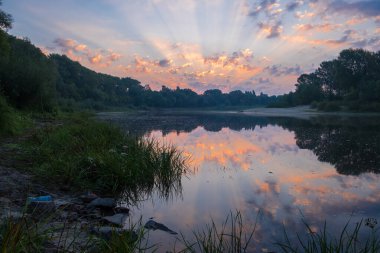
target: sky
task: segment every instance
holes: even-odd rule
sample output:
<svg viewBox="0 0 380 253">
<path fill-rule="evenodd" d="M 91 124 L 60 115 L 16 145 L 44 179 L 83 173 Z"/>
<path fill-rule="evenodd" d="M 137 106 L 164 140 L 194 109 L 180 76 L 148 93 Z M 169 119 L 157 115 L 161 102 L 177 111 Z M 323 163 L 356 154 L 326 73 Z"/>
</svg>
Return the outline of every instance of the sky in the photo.
<svg viewBox="0 0 380 253">
<path fill-rule="evenodd" d="M 237 90 L 261 92 L 273 95 L 283 94 L 295 89 L 296 80 L 300 74 L 313 72 L 322 61 L 335 59 L 341 50 L 348 48 L 362 48 L 373 51 L 380 51 L 380 0 L 183 0 L 8 0 L 4 0 L 2 9 L 12 15 L 14 19 L 13 28 L 8 32 L 18 37 L 27 37 L 46 54 L 55 53 L 63 54 L 89 68 L 96 71 L 122 77 L 131 77 L 140 81 L 142 85 L 148 85 L 153 89 L 159 89 L 164 85 L 171 88 L 189 88 L 201 93 L 208 89 L 219 89 L 225 92 Z"/>
</svg>

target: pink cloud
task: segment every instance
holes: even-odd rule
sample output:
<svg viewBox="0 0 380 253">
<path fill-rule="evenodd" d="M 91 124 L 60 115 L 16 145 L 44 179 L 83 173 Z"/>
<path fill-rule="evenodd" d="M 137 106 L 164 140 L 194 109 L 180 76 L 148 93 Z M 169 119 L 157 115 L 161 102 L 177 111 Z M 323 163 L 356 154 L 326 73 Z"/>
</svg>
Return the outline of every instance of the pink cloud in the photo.
<svg viewBox="0 0 380 253">
<path fill-rule="evenodd" d="M 87 59 L 87 62 L 98 67 L 102 68 L 109 67 L 112 63 L 117 61 L 121 58 L 121 54 L 116 53 L 111 50 L 93 49 L 89 48 L 89 46 L 85 44 L 80 43 L 72 39 L 63 39 L 59 38 L 54 41 L 54 43 L 61 51 L 63 53 L 73 60 L 83 63 L 84 60 Z"/>
</svg>

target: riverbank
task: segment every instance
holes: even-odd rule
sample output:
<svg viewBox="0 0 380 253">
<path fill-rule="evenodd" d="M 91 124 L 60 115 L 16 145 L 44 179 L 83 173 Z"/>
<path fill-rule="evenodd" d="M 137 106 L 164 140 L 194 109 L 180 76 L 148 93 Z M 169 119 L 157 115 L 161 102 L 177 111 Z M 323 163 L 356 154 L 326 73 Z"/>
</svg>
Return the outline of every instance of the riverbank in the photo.
<svg viewBox="0 0 380 253">
<path fill-rule="evenodd" d="M 329 112 L 319 111 L 309 106 L 295 106 L 297 107 L 281 108 L 251 107 L 229 107 L 224 110 L 217 110 L 214 108 L 201 109 L 195 108 L 191 109 L 185 108 L 150 109 L 135 111 L 115 111 L 99 112 L 95 115 L 100 119 L 106 120 L 112 118 L 124 117 L 126 115 L 151 114 L 159 113 L 160 114 L 171 114 L 175 115 L 186 114 L 211 114 L 215 115 L 222 114 L 232 114 L 263 117 L 284 117 L 302 119 L 309 119 L 317 117 L 342 117 L 340 118 L 349 117 L 379 117 L 380 113 L 374 112 L 361 112 L 339 111 Z"/>
<path fill-rule="evenodd" d="M 240 112 L 249 115 L 259 116 L 278 117 L 292 117 L 297 118 L 308 119 L 312 117 L 323 116 L 328 116 L 351 117 L 375 116 L 380 116 L 380 113 L 372 112 L 359 112 L 341 111 L 327 112 L 319 111 L 308 106 L 296 106 L 298 107 L 282 108 L 259 108 L 247 109 Z"/>
<path fill-rule="evenodd" d="M 154 145 L 127 159 L 128 154 L 134 153 L 131 143 L 126 145 L 125 135 L 106 123 L 100 123 L 91 119 L 92 115 L 79 114 L 36 122 L 37 128 L 28 130 L 20 136 L 10 138 L 4 141 L 0 149 L 4 155 L 0 160 L 0 188 L 3 221 L 0 230 L 0 238 L 8 238 L 5 245 L 12 252 L 21 252 L 10 247 L 14 246 L 27 245 L 26 252 L 132 252 L 136 249 L 144 249 L 151 245 L 159 251 L 167 248 L 149 244 L 147 230 L 163 230 L 153 234 L 162 233 L 178 242 L 171 252 L 203 252 L 198 248 L 203 246 L 215 249 L 215 252 L 235 252 L 231 245 L 245 245 L 246 235 L 239 237 L 240 231 L 248 231 L 248 239 L 251 234 L 249 221 L 242 221 L 240 216 L 231 214 L 223 227 L 219 220 L 213 221 L 206 220 L 191 236 L 192 226 L 184 229 L 170 222 L 175 216 L 165 219 L 153 208 L 144 207 L 144 210 L 151 210 L 153 215 L 144 215 L 143 219 L 136 222 L 136 217 L 144 211 L 134 207 L 134 200 L 150 199 L 153 189 L 159 186 L 155 193 L 160 195 L 160 200 L 171 201 L 170 192 L 182 189 L 181 185 L 169 180 L 177 177 L 168 175 L 166 170 L 159 170 L 152 178 L 143 173 L 150 173 L 147 164 L 158 165 L 140 157 L 149 157 L 149 151 Z M 244 112 L 228 112 L 232 119 L 228 121 L 224 114 L 218 113 L 216 122 L 208 125 L 201 121 L 190 120 L 192 117 L 174 117 L 172 122 L 150 112 L 148 123 L 133 128 L 140 128 L 153 122 L 173 126 L 181 121 L 188 129 L 190 122 L 196 127 L 201 125 L 216 132 L 232 123 L 233 129 L 239 129 L 243 126 L 235 128 L 239 115 L 244 116 Z M 125 170 L 133 168 L 134 164 L 139 164 L 134 171 L 142 174 L 131 174 L 127 185 L 123 185 L 119 188 L 124 190 L 121 195 L 108 186 L 118 183 L 116 175 L 110 176 L 116 166 Z M 279 248 L 295 249 L 299 243 L 293 242 L 282 242 Z M 267 239 L 253 233 L 249 244 L 255 247 L 255 241 Z M 332 248 L 339 245 L 334 245 L 333 238 L 321 238 L 323 245 L 330 243 Z M 350 247 L 348 240 L 357 234 L 349 234 L 342 239 L 346 246 Z M 318 237 L 303 238 L 304 242 L 318 243 Z M 150 156 L 156 160 L 169 155 L 165 152 Z M 87 176 L 89 171 L 100 174 L 101 180 L 97 181 L 97 176 L 92 178 Z M 136 223 L 130 224 L 129 207 Z M 35 201 L 29 197 L 41 197 L 46 201 Z M 77 168 L 78 176 L 70 171 L 70 167 Z M 178 217 L 182 220 L 187 214 L 181 212 Z M 148 217 L 153 217 L 169 226 L 159 223 Z M 379 241 L 367 241 L 378 247 Z M 205 114 L 201 116 L 210 120 L 211 115 Z M 259 121 L 254 124 L 265 125 L 265 121 Z M 244 128 L 249 129 L 250 124 L 243 124 Z M 288 234 L 294 238 L 296 231 Z M 202 212 L 196 212 L 197 216 L 202 216 Z M 126 114 L 116 114 L 122 118 Z M 232 228 L 227 226 L 232 220 Z M 233 238 L 225 234 L 234 234 Z M 128 123 L 134 119 L 128 118 Z M 162 159 L 159 164 L 165 164 Z M 374 229 L 374 235 L 379 232 Z"/>
<path fill-rule="evenodd" d="M 13 252 L 83 252 L 96 245 L 94 252 L 101 252 L 110 247 L 108 243 L 110 239 L 121 238 L 128 241 L 128 247 L 135 247 L 138 240 L 140 228 L 131 230 L 127 222 L 129 209 L 127 207 L 155 190 L 164 195 L 170 194 L 172 187 L 179 188 L 182 174 L 186 172 L 185 158 L 171 145 L 160 145 L 153 139 L 149 140 L 126 135 L 117 128 L 106 123 L 93 120 L 91 115 L 81 114 L 72 114 L 46 121 L 36 120 L 35 125 L 19 135 L 2 139 L 0 149 L 3 155 L 0 160 L 0 203 L 1 209 L 0 240 L 2 249 Z"/>
</svg>

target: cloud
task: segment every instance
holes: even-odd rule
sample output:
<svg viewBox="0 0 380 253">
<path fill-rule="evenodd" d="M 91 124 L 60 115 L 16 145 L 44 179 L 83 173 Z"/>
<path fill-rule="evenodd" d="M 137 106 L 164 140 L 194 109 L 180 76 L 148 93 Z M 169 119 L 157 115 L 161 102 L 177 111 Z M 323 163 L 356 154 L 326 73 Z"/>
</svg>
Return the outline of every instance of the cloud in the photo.
<svg viewBox="0 0 380 253">
<path fill-rule="evenodd" d="M 283 36 L 284 40 L 292 43 L 307 44 L 318 46 L 337 47 L 342 47 L 340 48 L 352 46 L 353 41 L 363 40 L 360 36 L 357 31 L 350 29 L 344 31 L 341 37 L 337 39 L 314 39 L 310 38 L 307 36 L 301 36 L 297 35 L 293 36 Z"/>
<path fill-rule="evenodd" d="M 264 70 L 264 71 L 268 72 L 271 76 L 275 76 L 277 77 L 281 76 L 294 75 L 298 76 L 302 74 L 304 72 L 299 65 L 297 65 L 293 67 L 282 66 L 281 64 L 277 64 L 279 65 L 274 65 L 266 67 Z"/>
<path fill-rule="evenodd" d="M 160 67 L 167 67 L 171 66 L 171 65 L 173 61 L 171 60 L 165 59 L 163 59 L 159 61 L 158 64 Z"/>
<path fill-rule="evenodd" d="M 361 14 L 361 16 L 370 17 L 375 17 L 380 15 L 380 1 L 378 0 L 361 1 L 357 2 L 349 3 L 345 1 L 341 0 L 338 0 L 331 2 L 328 7 L 328 9 L 332 12 L 343 13 L 349 15 L 354 15 Z"/>
<path fill-rule="evenodd" d="M 193 89 L 201 93 L 202 93 L 207 90 L 215 89 L 219 89 L 223 91 L 225 91 L 229 88 L 228 85 L 219 84 L 209 83 L 194 81 L 190 82 L 189 81 L 189 86 Z"/>
<path fill-rule="evenodd" d="M 163 85 L 173 88 L 182 83 L 186 84 L 192 88 L 199 92 L 211 87 L 218 87 L 227 91 L 234 86 L 256 75 L 262 71 L 262 67 L 257 66 L 254 62 L 255 58 L 251 49 L 247 48 L 230 52 L 222 52 L 211 54 L 203 54 L 199 45 L 183 43 L 168 43 L 158 40 L 153 42 L 165 58 L 158 58 L 146 57 L 136 54 L 133 59 L 129 64 L 119 67 L 119 71 L 123 71 L 123 75 L 131 76 L 140 80 L 144 83 L 149 83 L 153 89 L 159 88 Z M 161 84 L 156 83 L 161 80 Z"/>
<path fill-rule="evenodd" d="M 217 54 L 213 56 L 208 56 L 204 57 L 204 63 L 207 64 L 215 66 L 228 67 L 238 67 L 242 68 L 249 69 L 249 65 L 247 64 L 242 64 L 242 62 L 246 62 L 246 63 L 250 62 L 253 58 L 253 52 L 249 49 L 244 49 L 246 50 L 236 51 L 234 52 L 230 55 L 224 54 L 226 53 Z"/>
<path fill-rule="evenodd" d="M 335 24 L 325 23 L 323 24 L 314 24 L 316 25 L 310 24 L 298 24 L 294 26 L 294 29 L 298 31 L 299 32 L 306 32 L 316 30 L 314 31 L 323 32 L 330 32 L 335 30 L 341 27 L 341 25 L 339 24 Z"/>
<path fill-rule="evenodd" d="M 293 11 L 303 4 L 303 1 L 302 0 L 298 0 L 296 1 L 292 1 L 286 4 L 286 10 L 289 11 Z"/>
<path fill-rule="evenodd" d="M 100 67 L 109 67 L 112 63 L 117 61 L 121 58 L 121 54 L 116 53 L 111 50 L 97 49 L 90 49 L 87 45 L 79 43 L 73 39 L 69 39 L 57 38 L 53 42 L 58 49 L 59 50 L 73 60 L 77 61 L 82 62 L 86 60 L 91 64 L 96 65 Z"/>
<path fill-rule="evenodd" d="M 254 6 L 252 6 L 248 14 L 249 16 L 254 17 L 258 16 L 260 13 L 264 13 L 268 16 L 278 15 L 277 14 L 282 11 L 278 11 L 281 9 L 278 9 L 279 5 L 277 2 L 277 0 L 262 0 L 260 3 Z"/>
<path fill-rule="evenodd" d="M 380 36 L 375 36 L 371 38 L 367 38 L 359 40 L 352 42 L 352 46 L 355 47 L 363 48 L 370 47 L 374 49 L 376 52 L 376 50 L 380 50 Z"/>
<path fill-rule="evenodd" d="M 266 38 L 270 39 L 280 37 L 281 34 L 283 30 L 282 23 L 279 21 L 274 24 L 265 23 L 259 22 L 258 25 L 259 29 L 266 34 Z"/>
<path fill-rule="evenodd" d="M 311 18 L 317 15 L 316 14 L 316 13 L 310 11 L 304 10 L 306 11 L 298 11 L 293 15 L 298 19 L 300 19 Z"/>
</svg>

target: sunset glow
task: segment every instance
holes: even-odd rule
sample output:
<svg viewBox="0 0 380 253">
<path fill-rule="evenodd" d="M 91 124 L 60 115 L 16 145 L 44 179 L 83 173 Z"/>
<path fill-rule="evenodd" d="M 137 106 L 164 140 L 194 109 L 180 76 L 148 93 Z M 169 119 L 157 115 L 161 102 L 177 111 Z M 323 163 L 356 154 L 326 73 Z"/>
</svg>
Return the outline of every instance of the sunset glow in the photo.
<svg viewBox="0 0 380 253">
<path fill-rule="evenodd" d="M 16 1 L 4 0 L 4 10 L 12 14 L 15 20 L 11 34 L 22 37 L 26 36 L 46 53 L 61 53 L 94 70 L 122 77 L 130 76 L 155 89 L 159 89 L 163 85 L 170 87 L 190 88 L 198 92 L 202 92 L 207 89 L 217 88 L 226 92 L 237 89 L 276 94 L 281 94 L 293 90 L 296 79 L 300 74 L 313 71 L 321 61 L 336 57 L 340 50 L 351 47 L 372 50 L 380 50 L 379 24 L 380 20 L 380 2 L 376 0 L 361 1 L 357 0 L 271 0 L 251 1 L 209 0 L 205 1 L 193 0 L 178 1 L 170 0 L 122 0 L 78 1 L 71 0 L 59 1 L 38 0 L 34 1 L 20 0 Z"/>
</svg>

